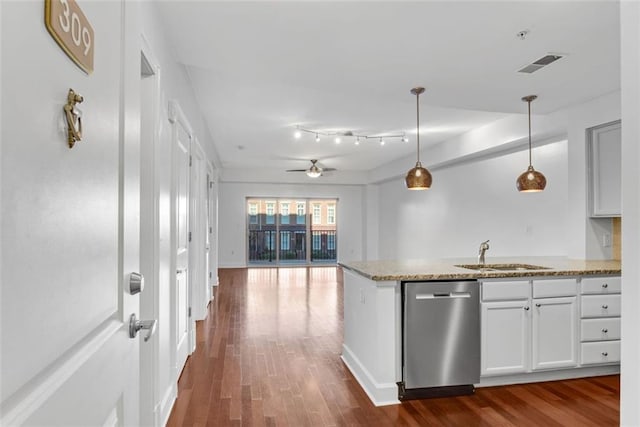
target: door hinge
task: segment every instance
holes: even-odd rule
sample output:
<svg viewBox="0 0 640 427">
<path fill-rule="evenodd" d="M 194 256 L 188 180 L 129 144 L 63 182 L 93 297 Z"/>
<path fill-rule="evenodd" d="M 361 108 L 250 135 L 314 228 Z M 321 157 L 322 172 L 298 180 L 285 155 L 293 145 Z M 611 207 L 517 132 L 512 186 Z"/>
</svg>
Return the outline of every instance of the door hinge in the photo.
<svg viewBox="0 0 640 427">
<path fill-rule="evenodd" d="M 212 227 L 209 227 L 209 233 L 212 234 Z"/>
<path fill-rule="evenodd" d="M 209 188 L 212 188 L 213 186 L 213 181 L 210 181 L 209 184 Z"/>
<path fill-rule="evenodd" d="M 190 154 L 189 159 L 189 165 L 191 168 L 192 164 L 192 157 Z"/>
<path fill-rule="evenodd" d="M 192 238 L 192 234 L 189 230 L 188 235 L 188 241 L 191 242 Z"/>
<path fill-rule="evenodd" d="M 192 315 L 192 308 L 190 307 L 188 307 L 188 317 L 191 317 Z"/>
<path fill-rule="evenodd" d="M 212 272 L 209 272 L 209 277 L 211 280 L 212 276 Z"/>
</svg>

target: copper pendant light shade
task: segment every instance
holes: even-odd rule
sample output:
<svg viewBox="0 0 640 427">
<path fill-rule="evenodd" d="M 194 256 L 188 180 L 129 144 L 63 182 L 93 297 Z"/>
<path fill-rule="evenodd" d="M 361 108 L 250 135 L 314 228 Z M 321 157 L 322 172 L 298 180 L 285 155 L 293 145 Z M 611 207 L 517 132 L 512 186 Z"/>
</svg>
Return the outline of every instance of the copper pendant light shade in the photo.
<svg viewBox="0 0 640 427">
<path fill-rule="evenodd" d="M 417 142 L 417 161 L 415 167 L 409 170 L 405 178 L 405 183 L 408 190 L 424 190 L 429 189 L 432 183 L 432 178 L 431 174 L 427 169 L 423 167 L 420 161 L 420 142 L 419 119 L 419 95 L 424 93 L 425 89 L 422 87 L 417 87 L 410 90 L 412 94 L 416 95 L 416 106 L 417 128 L 416 140 Z"/>
<path fill-rule="evenodd" d="M 531 131 L 531 102 L 538 97 L 535 95 L 530 95 L 522 98 L 523 101 L 528 103 L 528 118 L 529 130 L 528 134 L 529 150 L 529 165 L 526 171 L 521 174 L 517 179 L 516 184 L 518 191 L 523 192 L 542 192 L 546 186 L 546 177 L 540 172 L 535 170 L 532 165 L 532 154 Z"/>
</svg>

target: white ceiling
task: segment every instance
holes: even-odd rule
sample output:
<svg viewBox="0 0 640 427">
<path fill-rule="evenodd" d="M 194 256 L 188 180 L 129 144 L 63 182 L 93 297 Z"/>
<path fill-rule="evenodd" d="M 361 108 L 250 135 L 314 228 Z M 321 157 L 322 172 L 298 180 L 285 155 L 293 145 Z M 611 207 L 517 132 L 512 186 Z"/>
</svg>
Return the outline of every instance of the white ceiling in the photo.
<svg viewBox="0 0 640 427">
<path fill-rule="evenodd" d="M 546 114 L 620 89 L 619 7 L 616 1 L 537 1 L 345 2 L 269 2 L 164 1 L 157 3 L 177 60 L 185 65 L 224 169 L 264 165 L 282 169 L 307 167 L 309 158 L 320 159 L 321 165 L 346 170 L 367 170 L 415 152 L 415 97 L 408 92 L 415 86 L 427 87 L 421 98 L 421 143 L 429 146 L 514 113 L 526 113 L 526 105 L 519 98 L 534 93 L 540 98 L 532 104 L 533 114 Z M 411 142 L 388 143 L 382 148 L 376 140 L 357 146 L 345 139 L 339 146 L 327 138 L 316 144 L 314 135 L 306 134 L 298 141 L 292 137 L 296 125 L 320 131 L 349 131 L 372 134 L 406 132 Z M 562 53 L 568 56 L 531 75 L 515 71 L 548 53 Z M 520 30 L 530 31 L 524 41 L 515 36 Z"/>
</svg>

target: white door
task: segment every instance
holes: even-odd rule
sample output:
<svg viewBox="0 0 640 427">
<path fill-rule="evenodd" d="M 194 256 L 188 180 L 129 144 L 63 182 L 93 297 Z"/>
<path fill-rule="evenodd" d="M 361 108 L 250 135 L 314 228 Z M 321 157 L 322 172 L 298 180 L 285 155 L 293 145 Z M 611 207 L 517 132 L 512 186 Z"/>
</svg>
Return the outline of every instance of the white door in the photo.
<svg viewBox="0 0 640 427">
<path fill-rule="evenodd" d="M 485 302 L 481 304 L 481 375 L 497 375 L 526 372 L 528 368 L 529 336 L 529 327 L 530 323 L 529 316 L 530 309 L 528 300 L 521 301 Z"/>
<path fill-rule="evenodd" d="M 175 358 L 175 367 L 174 378 L 178 378 L 190 352 L 190 306 L 189 273 L 188 269 L 189 259 L 189 151 L 191 136 L 190 129 L 178 105 L 172 102 L 171 107 L 173 119 L 173 161 L 174 209 L 173 207 L 175 229 L 174 233 L 175 263 L 175 283 L 171 297 L 174 314 L 172 324 L 172 328 L 174 332 Z"/>
<path fill-rule="evenodd" d="M 131 30 L 137 29 L 137 5 L 120 2 L 78 2 L 94 30 L 95 49 L 94 72 L 88 76 L 72 63 L 46 30 L 43 21 L 44 1 L 18 1 L 1 3 L 2 75 L 1 263 L 2 267 L 0 425 L 138 425 L 138 363 L 139 339 L 128 338 L 129 315 L 138 311 L 138 297 L 127 293 L 128 273 L 138 270 L 139 226 L 139 147 L 135 119 L 137 112 L 134 78 L 139 79 L 139 56 Z M 83 113 L 83 137 L 72 150 L 68 146 L 62 111 L 70 87 L 85 97 L 79 107 Z M 75 21 L 71 13 L 53 18 Z M 65 0 L 54 0 L 66 10 Z"/>
<path fill-rule="evenodd" d="M 577 297 L 571 297 L 534 299 L 532 332 L 533 336 L 532 343 L 532 366 L 533 370 L 577 366 L 578 328 Z"/>
</svg>

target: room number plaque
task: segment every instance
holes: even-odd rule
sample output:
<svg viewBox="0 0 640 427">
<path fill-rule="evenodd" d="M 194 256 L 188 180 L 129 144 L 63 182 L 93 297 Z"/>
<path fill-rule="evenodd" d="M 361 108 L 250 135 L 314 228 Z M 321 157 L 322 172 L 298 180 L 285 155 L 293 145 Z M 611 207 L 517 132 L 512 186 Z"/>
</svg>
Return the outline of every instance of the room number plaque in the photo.
<svg viewBox="0 0 640 427">
<path fill-rule="evenodd" d="M 58 44 L 65 52 L 82 70 L 88 74 L 92 74 L 94 63 L 94 30 L 75 0 L 45 0 L 45 24 L 48 31 Z"/>
</svg>

